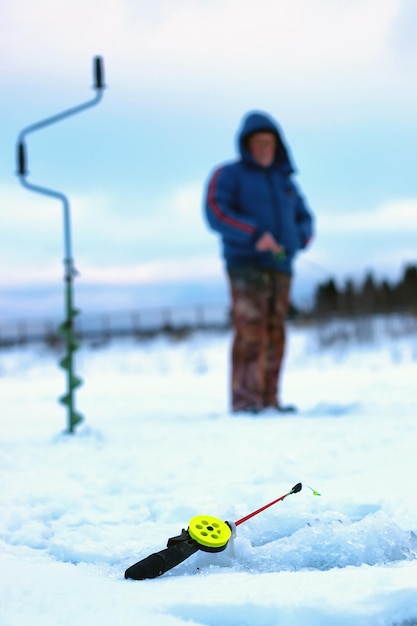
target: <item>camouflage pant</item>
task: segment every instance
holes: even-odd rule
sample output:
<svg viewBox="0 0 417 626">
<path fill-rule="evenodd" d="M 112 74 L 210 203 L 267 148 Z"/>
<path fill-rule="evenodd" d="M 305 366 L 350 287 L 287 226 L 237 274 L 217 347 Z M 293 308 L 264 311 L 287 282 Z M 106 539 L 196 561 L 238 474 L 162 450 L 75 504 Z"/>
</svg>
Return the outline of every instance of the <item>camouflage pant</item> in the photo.
<svg viewBox="0 0 417 626">
<path fill-rule="evenodd" d="M 247 408 L 259 410 L 264 407 L 277 405 L 278 381 L 285 347 L 285 322 L 288 310 L 291 279 L 289 275 L 277 271 L 252 268 L 240 268 L 229 271 L 234 336 L 232 350 L 232 410 L 237 411 Z"/>
</svg>

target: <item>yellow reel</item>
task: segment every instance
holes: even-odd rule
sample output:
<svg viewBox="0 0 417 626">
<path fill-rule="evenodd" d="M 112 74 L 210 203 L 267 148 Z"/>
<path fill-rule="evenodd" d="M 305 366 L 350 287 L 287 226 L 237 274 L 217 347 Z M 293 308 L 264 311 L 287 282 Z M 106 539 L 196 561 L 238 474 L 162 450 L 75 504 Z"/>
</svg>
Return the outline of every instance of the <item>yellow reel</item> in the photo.
<svg viewBox="0 0 417 626">
<path fill-rule="evenodd" d="M 198 543 L 201 550 L 209 552 L 219 552 L 225 549 L 232 534 L 231 529 L 227 523 L 215 517 L 204 515 L 199 515 L 192 518 L 189 523 L 188 532 L 191 538 Z"/>
</svg>

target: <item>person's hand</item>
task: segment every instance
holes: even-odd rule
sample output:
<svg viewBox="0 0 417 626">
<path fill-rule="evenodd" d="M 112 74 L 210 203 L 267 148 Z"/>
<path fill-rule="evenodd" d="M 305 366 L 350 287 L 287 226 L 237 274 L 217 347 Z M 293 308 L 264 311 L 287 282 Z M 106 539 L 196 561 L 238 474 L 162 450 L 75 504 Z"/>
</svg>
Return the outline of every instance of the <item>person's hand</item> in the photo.
<svg viewBox="0 0 417 626">
<path fill-rule="evenodd" d="M 285 250 L 283 246 L 277 243 L 275 239 L 271 233 L 265 232 L 258 240 L 255 245 L 255 248 L 259 251 L 270 251 L 275 254 L 279 254 L 285 252 Z"/>
</svg>

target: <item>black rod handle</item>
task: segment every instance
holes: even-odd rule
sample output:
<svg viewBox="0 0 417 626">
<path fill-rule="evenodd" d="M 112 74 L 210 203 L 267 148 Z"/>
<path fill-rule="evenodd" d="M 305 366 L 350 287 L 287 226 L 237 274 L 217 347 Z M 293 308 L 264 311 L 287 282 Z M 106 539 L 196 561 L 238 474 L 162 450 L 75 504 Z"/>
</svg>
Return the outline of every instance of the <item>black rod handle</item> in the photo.
<svg viewBox="0 0 417 626">
<path fill-rule="evenodd" d="M 163 574 L 188 558 L 199 549 L 197 542 L 192 541 L 185 541 L 174 544 L 165 549 L 150 555 L 130 567 L 126 570 L 124 575 L 125 579 L 142 580 L 155 578 Z"/>
<path fill-rule="evenodd" d="M 103 60 L 101 56 L 96 56 L 93 61 L 94 75 L 95 83 L 94 88 L 99 90 L 104 89 L 105 85 L 104 84 L 104 67 Z"/>
</svg>

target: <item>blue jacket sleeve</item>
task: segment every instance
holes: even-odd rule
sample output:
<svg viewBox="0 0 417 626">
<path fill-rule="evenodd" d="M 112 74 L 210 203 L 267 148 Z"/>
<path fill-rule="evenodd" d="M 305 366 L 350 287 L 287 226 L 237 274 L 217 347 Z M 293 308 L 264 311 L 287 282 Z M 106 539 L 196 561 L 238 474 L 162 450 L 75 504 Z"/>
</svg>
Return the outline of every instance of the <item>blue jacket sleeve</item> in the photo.
<svg viewBox="0 0 417 626">
<path fill-rule="evenodd" d="M 313 220 L 312 216 L 310 212 L 307 208 L 303 198 L 299 193 L 298 198 L 296 210 L 296 220 L 300 236 L 300 249 L 306 248 L 310 242 L 312 238 L 314 233 Z"/>
<path fill-rule="evenodd" d="M 254 220 L 247 216 L 240 214 L 236 208 L 238 199 L 237 194 L 238 194 L 236 177 L 231 166 L 224 166 L 216 170 L 209 180 L 205 204 L 206 217 L 211 228 L 217 231 L 222 235 L 224 239 L 248 245 L 255 242 L 260 235 L 257 230 L 256 224 Z"/>
</svg>

